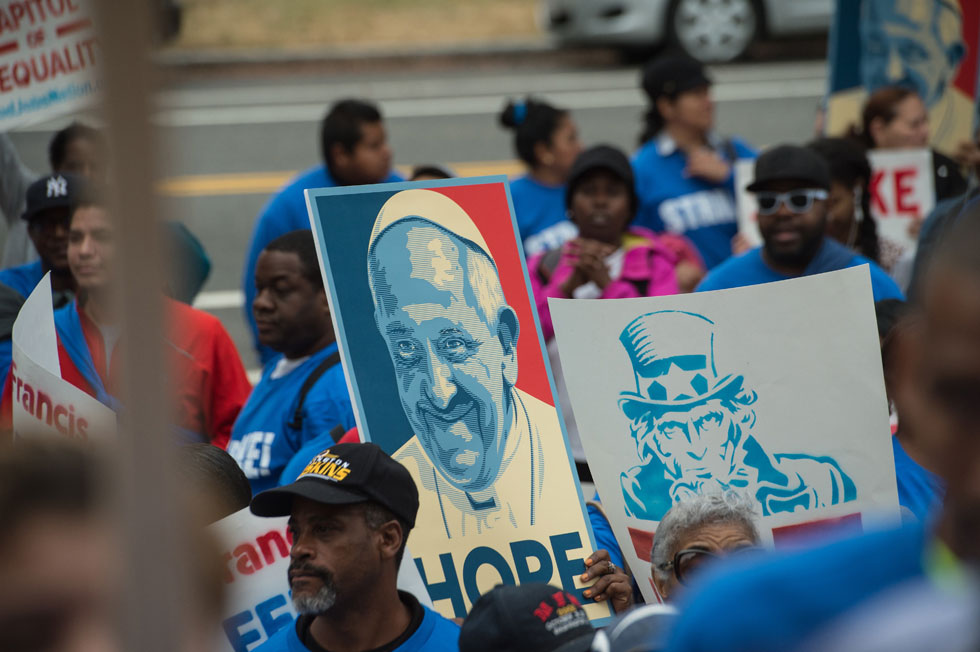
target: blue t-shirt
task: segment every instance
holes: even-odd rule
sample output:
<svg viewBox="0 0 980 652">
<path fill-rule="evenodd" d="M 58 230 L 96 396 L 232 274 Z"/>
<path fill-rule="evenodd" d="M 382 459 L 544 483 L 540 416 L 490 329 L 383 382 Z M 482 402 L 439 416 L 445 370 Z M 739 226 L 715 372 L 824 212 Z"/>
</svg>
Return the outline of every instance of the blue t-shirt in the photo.
<svg viewBox="0 0 980 652">
<path fill-rule="evenodd" d="M 259 382 L 253 390 L 235 422 L 227 449 L 246 474 L 254 494 L 277 486 L 283 469 L 307 442 L 321 437 L 340 423 L 347 429 L 354 426 L 354 416 L 342 367 L 339 361 L 324 373 L 311 388 L 306 396 L 302 409 L 303 421 L 301 431 L 288 426 L 293 417 L 298 403 L 300 390 L 306 380 L 322 361 L 337 351 L 337 344 L 333 343 L 311 356 L 284 376 L 273 379 L 272 375 L 280 358 L 267 365 Z"/>
<path fill-rule="evenodd" d="M 44 276 L 43 263 L 39 260 L 34 262 L 19 266 L 0 270 L 0 282 L 14 289 L 26 299 L 34 289 Z"/>
<path fill-rule="evenodd" d="M 525 252 L 528 257 L 559 247 L 577 234 L 577 228 L 567 219 L 565 201 L 565 186 L 550 186 L 542 184 L 527 174 L 510 181 L 511 196 L 514 204 L 515 217 Z"/>
<path fill-rule="evenodd" d="M 668 231 L 686 236 L 696 247 L 709 270 L 731 256 L 731 240 L 738 233 L 733 174 L 723 183 L 716 183 L 697 177 L 685 176 L 684 171 L 687 166 L 687 157 L 664 132 L 642 145 L 634 155 L 632 162 L 639 208 L 633 224 L 659 232 Z M 737 158 L 756 158 L 757 152 L 741 140 L 733 138 L 725 143 L 713 143 L 715 151 L 730 163 L 732 150 Z"/>
<path fill-rule="evenodd" d="M 612 531 L 611 526 L 608 520 L 595 506 L 588 504 L 587 509 L 590 522 L 596 542 L 597 549 L 604 549 L 608 551 L 610 559 L 614 565 L 620 568 L 624 568 L 622 552 L 616 539 Z M 597 491 L 591 500 L 599 503 L 599 497 Z"/>
<path fill-rule="evenodd" d="M 905 452 L 897 436 L 893 436 L 892 439 L 898 491 L 899 504 L 909 510 L 918 519 L 924 521 L 930 517 L 937 507 L 941 505 L 945 489 L 943 481 L 938 476 L 921 466 Z"/>
<path fill-rule="evenodd" d="M 415 632 L 391 652 L 454 652 L 458 650 L 459 626 L 423 605 L 424 613 L 422 621 Z M 303 645 L 297 632 L 297 627 L 294 620 L 294 624 L 281 628 L 263 644 L 256 648 L 253 652 L 309 652 L 308 648 Z"/>
<path fill-rule="evenodd" d="M 667 649 L 671 652 L 783 652 L 794 649 L 810 635 L 856 605 L 879 592 L 901 582 L 924 574 L 923 561 L 926 537 L 925 525 L 915 522 L 897 530 L 871 533 L 803 551 L 777 552 L 729 563 L 713 571 L 709 569 L 690 591 L 681 596 L 680 617 L 671 634 Z"/>
<path fill-rule="evenodd" d="M 825 237 L 820 249 L 802 275 L 805 276 L 867 264 L 870 272 L 872 289 L 875 302 L 887 299 L 895 299 L 904 300 L 904 295 L 898 286 L 878 265 L 866 258 L 853 252 L 829 238 Z M 696 291 L 703 291 L 733 288 L 784 280 L 792 278 L 774 270 L 764 262 L 761 246 L 727 261 L 710 271 L 698 286 Z"/>
<path fill-rule="evenodd" d="M 268 202 L 256 221 L 247 254 L 243 272 L 242 286 L 245 296 L 244 311 L 253 339 L 254 344 L 264 366 L 276 356 L 276 352 L 259 344 L 252 308 L 252 303 L 255 297 L 255 284 L 254 275 L 258 258 L 262 251 L 272 240 L 291 231 L 311 228 L 304 193 L 304 189 L 333 187 L 338 185 L 329 173 L 325 165 L 321 164 L 302 172 Z M 383 182 L 403 181 L 403 177 L 393 171 Z"/>
</svg>

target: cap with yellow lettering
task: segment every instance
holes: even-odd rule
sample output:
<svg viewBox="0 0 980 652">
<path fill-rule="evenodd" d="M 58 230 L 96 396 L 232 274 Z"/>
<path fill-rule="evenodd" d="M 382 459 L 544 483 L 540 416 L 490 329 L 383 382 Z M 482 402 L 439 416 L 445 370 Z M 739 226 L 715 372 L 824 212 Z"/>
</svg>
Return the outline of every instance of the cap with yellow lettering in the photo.
<svg viewBox="0 0 980 652">
<path fill-rule="evenodd" d="M 297 496 L 325 504 L 352 504 L 370 501 L 378 503 L 414 527 L 419 504 L 417 488 L 407 469 L 373 443 L 345 443 L 331 446 L 314 457 L 295 481 L 291 484 L 259 493 L 253 499 L 250 506 L 252 513 L 263 517 L 285 516 L 291 514 L 293 497 Z"/>
</svg>

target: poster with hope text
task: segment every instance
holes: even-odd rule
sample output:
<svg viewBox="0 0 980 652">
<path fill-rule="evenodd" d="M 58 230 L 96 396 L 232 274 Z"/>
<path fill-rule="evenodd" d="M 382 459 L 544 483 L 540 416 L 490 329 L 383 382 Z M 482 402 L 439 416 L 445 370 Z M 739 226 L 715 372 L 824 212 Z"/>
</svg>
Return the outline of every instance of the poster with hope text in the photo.
<svg viewBox="0 0 980 652">
<path fill-rule="evenodd" d="M 416 526 L 408 537 L 413 559 L 437 610 L 449 617 L 464 616 L 478 597 L 498 583 L 550 582 L 578 596 L 592 619 L 609 616 L 609 608 L 583 599 L 578 578 L 585 568 L 583 561 L 595 548 L 556 402 L 523 261 L 507 184 L 502 176 L 310 190 L 307 199 L 339 344 L 360 432 L 408 468 L 420 491 L 420 507 Z"/>
<path fill-rule="evenodd" d="M 649 556 L 656 525 L 673 505 L 694 494 L 732 490 L 756 499 L 762 537 L 778 545 L 800 535 L 832 526 L 862 529 L 896 521 L 899 513 L 893 454 L 869 274 L 866 265 L 841 271 L 749 287 L 683 295 L 610 301 L 549 300 L 572 407 L 596 486 L 617 539 L 648 603 L 658 600 L 649 577 Z"/>
</svg>

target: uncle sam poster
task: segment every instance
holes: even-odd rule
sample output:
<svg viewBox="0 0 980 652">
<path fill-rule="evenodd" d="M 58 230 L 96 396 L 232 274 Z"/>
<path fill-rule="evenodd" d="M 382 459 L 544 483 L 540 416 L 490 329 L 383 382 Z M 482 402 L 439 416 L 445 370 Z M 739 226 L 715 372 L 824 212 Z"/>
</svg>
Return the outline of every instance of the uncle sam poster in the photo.
<svg viewBox="0 0 980 652">
<path fill-rule="evenodd" d="M 977 125 L 978 87 L 978 56 L 980 52 L 980 3 L 975 0 L 837 0 L 829 47 L 829 81 L 826 132 L 831 135 L 841 135 L 853 124 L 860 124 L 862 107 L 869 93 L 885 86 L 898 85 L 916 90 L 928 110 L 931 144 L 940 151 L 951 156 L 960 142 L 972 138 Z"/>
<path fill-rule="evenodd" d="M 614 533 L 648 603 L 658 600 L 649 577 L 649 553 L 657 524 L 673 505 L 695 494 L 733 490 L 755 500 L 761 535 L 775 544 L 830 526 L 862 529 L 898 519 L 899 511 L 891 438 L 868 267 L 864 267 L 749 287 L 684 295 L 611 301 L 549 300 L 572 407 L 598 491 Z"/>
<path fill-rule="evenodd" d="M 417 524 L 408 537 L 412 555 L 436 609 L 448 617 L 464 616 L 479 596 L 499 583 L 549 582 L 578 596 L 593 619 L 609 616 L 609 607 L 585 599 L 575 581 L 585 568 L 583 561 L 595 548 L 556 403 L 529 288 L 505 178 L 484 178 L 308 190 L 307 199 L 338 340 L 360 432 L 408 468 L 421 494 Z"/>
</svg>

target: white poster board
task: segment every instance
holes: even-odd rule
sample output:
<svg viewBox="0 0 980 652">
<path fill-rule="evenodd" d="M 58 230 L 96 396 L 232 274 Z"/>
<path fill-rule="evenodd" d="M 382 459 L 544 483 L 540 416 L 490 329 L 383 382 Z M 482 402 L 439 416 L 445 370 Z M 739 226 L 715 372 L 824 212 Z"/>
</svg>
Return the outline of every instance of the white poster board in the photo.
<svg viewBox="0 0 980 652">
<path fill-rule="evenodd" d="M 291 540 L 287 527 L 288 517 L 272 518 L 257 517 L 246 508 L 212 525 L 211 529 L 222 548 L 226 589 L 225 616 L 222 622 L 222 635 L 219 649 L 223 652 L 250 652 L 283 627 L 290 626 L 296 615 L 291 600 L 287 575 Z M 424 605 L 431 608 L 432 603 L 410 554 L 407 549 L 403 558 L 408 562 L 399 565 L 398 588 L 411 593 Z"/>
<path fill-rule="evenodd" d="M 935 208 L 935 197 L 932 152 L 926 148 L 916 149 L 872 150 L 866 154 L 873 173 L 869 185 L 871 214 L 875 218 L 879 237 L 884 237 L 906 248 L 915 248 L 916 240 L 910 228 L 913 222 L 924 218 Z M 762 238 L 758 228 L 757 215 L 758 206 L 754 194 L 747 191 L 746 187 L 754 181 L 754 159 L 740 159 L 734 165 L 738 226 L 739 234 L 753 247 L 762 245 Z"/>
<path fill-rule="evenodd" d="M 731 488 L 758 499 L 763 536 L 778 545 L 813 530 L 840 524 L 862 529 L 898 521 L 899 507 L 888 416 L 868 268 L 864 266 L 831 273 L 736 289 L 682 295 L 611 301 L 549 300 L 572 406 L 595 483 L 616 537 L 648 603 L 657 599 L 649 579 L 649 551 L 656 525 L 669 507 L 690 494 Z"/>
<path fill-rule="evenodd" d="M 915 248 L 916 239 L 909 230 L 912 223 L 925 218 L 935 207 L 935 196 L 932 151 L 926 148 L 893 150 L 872 150 L 867 153 L 872 170 L 872 178 L 869 185 L 871 211 L 877 222 L 879 236 L 884 237 L 908 248 Z"/>
<path fill-rule="evenodd" d="M 55 436 L 83 440 L 112 438 L 116 431 L 116 416 L 113 411 L 61 377 L 53 315 L 50 275 L 46 275 L 24 303 L 13 326 L 11 378 L 12 386 L 12 423 L 15 437 Z"/>
<path fill-rule="evenodd" d="M 89 0 L 5 0 L 0 3 L 0 131 L 7 131 L 15 127 L 39 122 L 60 115 L 68 114 L 93 104 L 100 96 L 97 66 L 101 51 L 94 24 Z"/>
</svg>

